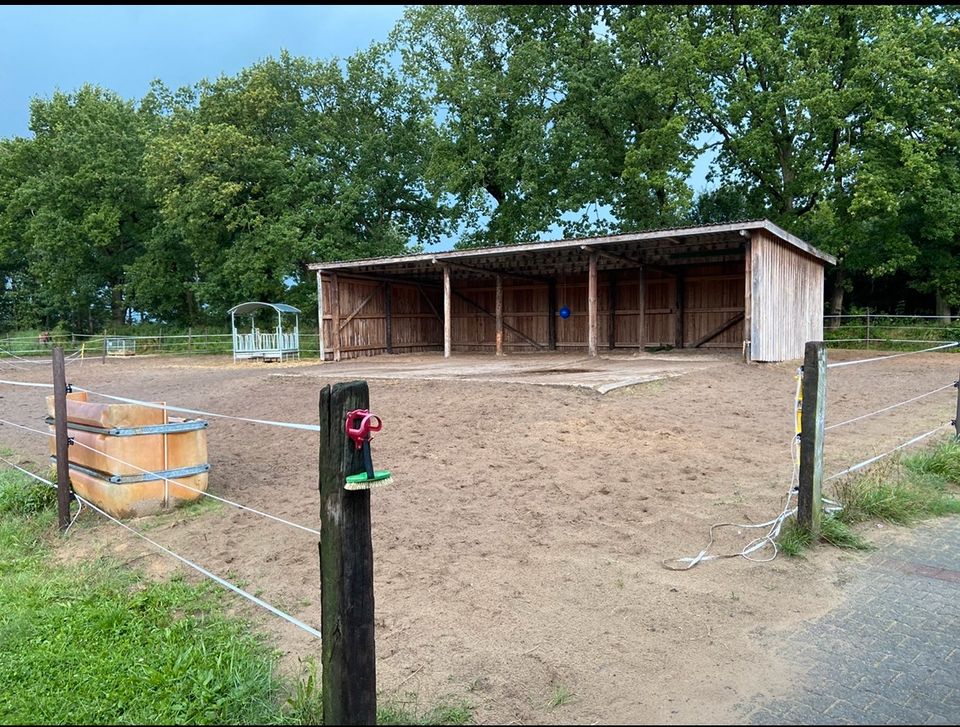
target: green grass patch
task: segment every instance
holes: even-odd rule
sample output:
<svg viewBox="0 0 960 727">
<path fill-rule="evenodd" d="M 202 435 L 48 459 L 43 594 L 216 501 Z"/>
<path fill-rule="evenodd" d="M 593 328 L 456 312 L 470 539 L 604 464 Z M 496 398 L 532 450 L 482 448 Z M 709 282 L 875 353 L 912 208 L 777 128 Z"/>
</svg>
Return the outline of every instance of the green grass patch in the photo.
<svg viewBox="0 0 960 727">
<path fill-rule="evenodd" d="M 800 526 L 796 518 L 791 518 L 783 524 L 780 535 L 776 541 L 780 552 L 790 556 L 798 556 L 812 544 L 812 536 L 809 530 Z"/>
<path fill-rule="evenodd" d="M 836 547 L 858 550 L 868 550 L 871 546 L 861 536 L 857 535 L 847 523 L 843 522 L 835 515 L 827 515 L 821 519 L 821 527 L 820 540 Z M 812 545 L 813 540 L 812 535 L 808 529 L 801 527 L 795 518 L 791 518 L 785 523 L 777 542 L 780 552 L 790 556 L 799 556 Z"/>
<path fill-rule="evenodd" d="M 0 634 L 0 724 L 321 724 L 322 716 L 321 690 L 315 662 L 306 660 L 295 683 L 278 675 L 278 653 L 242 619 L 227 615 L 227 608 L 236 604 L 233 596 L 206 579 L 196 584 L 181 576 L 160 583 L 115 560 L 100 559 L 77 565 L 57 564 L 52 556 L 61 541 L 56 529 L 55 491 L 14 470 L 0 469 Z M 389 724 L 465 724 L 472 718 L 472 708 L 465 704 L 442 704 L 425 708 L 409 700 L 403 703 L 389 702 L 380 709 L 379 721 Z M 213 505 L 197 505 L 189 518 L 209 511 Z"/>
<path fill-rule="evenodd" d="M 944 441 L 930 450 L 920 452 L 876 468 L 860 477 L 843 481 L 836 488 L 837 499 L 844 506 L 839 516 L 847 524 L 876 519 L 907 526 L 927 518 L 960 513 L 960 500 L 957 496 L 957 489 L 960 484 L 960 444 L 954 441 Z"/>
<path fill-rule="evenodd" d="M 418 694 L 408 692 L 405 696 L 388 699 L 378 707 L 377 723 L 383 725 L 464 725 L 472 722 L 474 707 L 467 702 L 460 700 L 443 700 L 435 705 L 422 705 Z"/>
<path fill-rule="evenodd" d="M 821 540 L 839 547 L 857 549 L 868 549 L 868 543 L 853 531 L 852 526 L 865 521 L 878 520 L 900 525 L 911 525 L 922 520 L 939 516 L 960 514 L 960 444 L 951 439 L 938 444 L 934 448 L 876 466 L 864 474 L 844 479 L 835 487 L 835 497 L 843 509 L 822 519 Z M 785 524 L 777 543 L 781 551 L 789 555 L 798 555 L 811 545 L 811 534 L 799 526 L 794 518 Z"/>
</svg>

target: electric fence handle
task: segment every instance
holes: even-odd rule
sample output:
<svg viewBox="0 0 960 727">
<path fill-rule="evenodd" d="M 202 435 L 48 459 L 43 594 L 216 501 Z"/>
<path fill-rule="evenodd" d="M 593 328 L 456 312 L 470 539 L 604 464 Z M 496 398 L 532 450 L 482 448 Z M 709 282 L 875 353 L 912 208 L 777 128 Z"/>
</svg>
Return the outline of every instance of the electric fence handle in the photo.
<svg viewBox="0 0 960 727">
<path fill-rule="evenodd" d="M 347 476 L 345 483 L 345 490 L 363 490 L 386 485 L 392 482 L 391 472 L 384 470 L 378 471 L 374 469 L 370 444 L 372 433 L 381 431 L 383 424 L 379 417 L 364 409 L 349 411 L 346 417 L 345 428 L 346 434 L 362 452 L 365 471 L 360 473 Z"/>
</svg>

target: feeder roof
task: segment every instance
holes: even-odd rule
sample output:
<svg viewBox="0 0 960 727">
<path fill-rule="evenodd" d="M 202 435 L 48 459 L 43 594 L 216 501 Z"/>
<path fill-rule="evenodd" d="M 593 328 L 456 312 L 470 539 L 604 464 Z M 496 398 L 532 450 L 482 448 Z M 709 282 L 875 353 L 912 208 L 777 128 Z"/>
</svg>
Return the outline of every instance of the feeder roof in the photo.
<svg viewBox="0 0 960 727">
<path fill-rule="evenodd" d="M 245 302 L 235 306 L 228 311 L 231 315 L 236 314 L 243 314 L 252 312 L 259 308 L 266 307 L 274 309 L 279 313 L 301 313 L 301 310 L 287 304 L 279 303 L 253 302 Z"/>
</svg>

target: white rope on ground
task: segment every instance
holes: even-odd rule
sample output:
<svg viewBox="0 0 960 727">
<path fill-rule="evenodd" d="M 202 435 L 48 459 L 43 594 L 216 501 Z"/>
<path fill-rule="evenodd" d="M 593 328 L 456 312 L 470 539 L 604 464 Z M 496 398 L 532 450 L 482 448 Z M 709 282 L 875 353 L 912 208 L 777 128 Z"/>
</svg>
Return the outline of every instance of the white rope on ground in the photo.
<svg viewBox="0 0 960 727">
<path fill-rule="evenodd" d="M 73 445 L 82 447 L 104 457 L 139 471 L 144 474 L 150 474 L 163 481 L 167 485 L 172 484 L 243 510 L 248 511 L 261 516 L 320 537 L 320 531 L 289 521 L 279 517 L 187 485 L 175 479 L 169 478 L 157 472 L 144 469 L 138 466 L 101 451 L 74 438 Z M 0 418 L 0 424 L 6 424 L 35 433 L 55 438 L 55 433 L 35 429 Z"/>
<path fill-rule="evenodd" d="M 75 497 L 81 505 L 85 505 L 149 543 L 158 549 L 197 571 L 203 575 L 303 630 L 320 639 L 322 634 L 314 628 L 216 575 L 158 543 L 105 512 L 89 501 L 74 493 Z M 52 482 L 13 464 L 1 456 L 1 460 L 39 481 L 56 488 Z"/>
<path fill-rule="evenodd" d="M 823 482 L 827 482 L 859 470 L 896 452 L 929 437 L 943 429 L 952 426 L 952 423 L 945 423 L 930 431 L 913 438 L 906 442 L 884 453 L 863 461 L 844 470 L 824 479 Z"/>
<path fill-rule="evenodd" d="M 320 432 L 322 427 L 316 425 L 257 419 L 221 414 L 157 403 L 100 393 L 74 385 L 72 387 L 73 391 L 78 391 L 113 400 L 165 410 L 198 415 L 202 416 L 222 418 L 293 429 Z"/>
<path fill-rule="evenodd" d="M 799 477 L 799 417 L 802 387 L 802 369 L 797 369 L 797 384 L 793 417 L 797 433 L 792 439 L 790 444 L 793 468 L 791 486 L 787 494 L 784 507 L 779 515 L 771 520 L 758 524 L 718 523 L 711 525 L 709 543 L 695 556 L 662 561 L 662 565 L 669 570 L 680 571 L 690 570 L 699 563 L 711 560 L 740 557 L 756 562 L 770 562 L 777 557 L 779 550 L 776 541 L 780 534 L 784 521 L 797 513 L 797 506 L 791 507 L 792 497 L 798 493 Z M 770 528 L 767 533 L 749 543 L 739 552 L 723 554 L 708 554 L 715 538 L 715 530 L 725 527 L 748 529 Z M 769 558 L 756 558 L 751 555 L 767 546 L 772 547 L 773 551 Z M 831 501 L 830 507 L 839 506 Z M 686 564 L 681 566 L 674 565 L 670 563 Z"/>
<path fill-rule="evenodd" d="M 31 387 L 44 388 L 53 388 L 53 383 L 25 382 L 20 382 L 8 380 L 0 380 L 0 384 L 3 384 L 15 386 Z"/>
<path fill-rule="evenodd" d="M 860 364 L 884 360 L 904 356 L 918 354 L 960 346 L 960 342 L 951 342 L 942 345 L 925 349 L 918 351 L 913 351 L 905 352 L 883 356 L 827 364 L 827 368 L 834 368 Z"/>
<path fill-rule="evenodd" d="M 870 417 L 919 400 L 937 393 L 956 387 L 956 383 L 952 383 L 939 388 L 912 398 L 880 409 L 842 422 L 825 427 L 824 431 L 829 431 Z"/>
</svg>

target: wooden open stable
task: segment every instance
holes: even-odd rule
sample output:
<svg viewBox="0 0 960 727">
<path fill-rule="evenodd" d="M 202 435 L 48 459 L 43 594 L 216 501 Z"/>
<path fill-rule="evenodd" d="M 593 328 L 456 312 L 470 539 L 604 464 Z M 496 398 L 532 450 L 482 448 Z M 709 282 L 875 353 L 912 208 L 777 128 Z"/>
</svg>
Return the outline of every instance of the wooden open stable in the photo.
<svg viewBox="0 0 960 727">
<path fill-rule="evenodd" d="M 580 349 L 595 357 L 599 352 L 654 347 L 737 349 L 751 361 L 779 361 L 802 357 L 805 341 L 822 339 L 824 266 L 835 259 L 768 221 L 761 220 L 509 246 L 309 265 L 317 274 L 321 358 L 334 360 L 387 353 L 481 351 L 497 353 Z M 565 307 L 570 313 L 565 319 L 558 313 Z"/>
</svg>

